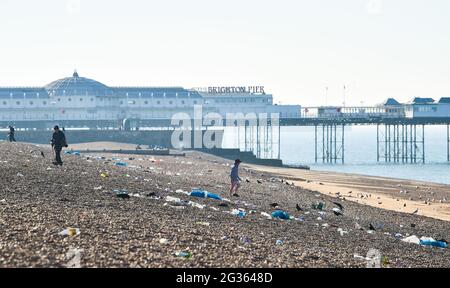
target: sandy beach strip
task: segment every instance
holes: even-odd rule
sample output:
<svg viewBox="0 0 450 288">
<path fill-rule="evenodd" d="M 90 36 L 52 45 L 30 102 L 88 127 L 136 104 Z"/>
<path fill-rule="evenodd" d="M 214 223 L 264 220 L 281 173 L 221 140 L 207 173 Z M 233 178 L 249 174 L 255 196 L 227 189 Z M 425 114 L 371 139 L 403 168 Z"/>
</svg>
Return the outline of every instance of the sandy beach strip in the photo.
<svg viewBox="0 0 450 288">
<path fill-rule="evenodd" d="M 412 213 L 441 220 L 450 221 L 450 204 L 448 201 L 450 194 L 450 185 L 441 184 L 426 182 L 360 175 L 343 173 L 301 170 L 302 169 L 282 168 L 253 165 L 244 165 L 256 171 L 278 175 L 294 182 L 296 186 L 313 191 L 354 202 L 375 207 L 399 212 Z"/>
</svg>

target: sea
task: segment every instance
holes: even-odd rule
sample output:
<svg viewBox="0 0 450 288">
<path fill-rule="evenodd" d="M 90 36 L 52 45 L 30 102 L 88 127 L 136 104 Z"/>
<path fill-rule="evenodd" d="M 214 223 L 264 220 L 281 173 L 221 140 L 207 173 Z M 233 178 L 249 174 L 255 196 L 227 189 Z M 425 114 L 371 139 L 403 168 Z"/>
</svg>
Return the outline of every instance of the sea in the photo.
<svg viewBox="0 0 450 288">
<path fill-rule="evenodd" d="M 381 162 L 377 162 L 377 130 L 376 126 L 349 126 L 345 128 L 345 163 L 343 164 L 338 160 L 339 163 L 333 164 L 323 164 L 320 158 L 318 163 L 315 163 L 315 154 L 314 127 L 281 127 L 280 156 L 284 164 L 291 165 L 307 165 L 311 167 L 311 170 L 349 173 L 414 180 L 446 184 L 450 184 L 450 163 L 447 162 L 447 126 L 425 126 L 425 164 L 421 163 L 413 164 L 391 163 Z M 227 131 L 225 135 L 224 147 L 237 147 L 238 140 L 233 137 L 229 137 L 233 132 Z M 274 150 L 275 158 L 277 157 L 277 145 L 271 145 Z M 417 135 L 421 134 L 421 130 Z"/>
</svg>

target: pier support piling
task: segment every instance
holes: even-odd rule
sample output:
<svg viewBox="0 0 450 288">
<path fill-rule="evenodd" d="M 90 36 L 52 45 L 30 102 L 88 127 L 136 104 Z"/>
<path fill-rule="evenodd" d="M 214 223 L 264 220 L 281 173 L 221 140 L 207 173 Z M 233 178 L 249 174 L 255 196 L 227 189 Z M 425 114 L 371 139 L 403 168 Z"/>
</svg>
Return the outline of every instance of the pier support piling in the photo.
<svg viewBox="0 0 450 288">
<path fill-rule="evenodd" d="M 416 124 L 405 125 L 397 124 L 384 124 L 384 128 L 383 130 L 378 123 L 377 128 L 377 162 L 383 161 L 387 163 L 400 163 L 400 158 L 402 163 L 425 163 L 425 125 L 422 125 L 422 129 L 418 129 Z M 448 157 L 450 161 L 450 151 Z"/>
<path fill-rule="evenodd" d="M 337 163 L 340 159 L 344 164 L 344 144 L 345 136 L 344 132 L 345 128 L 345 125 L 333 124 L 325 124 L 323 125 L 315 125 L 314 130 L 315 140 L 314 138 L 315 148 L 315 162 L 318 162 L 321 157 L 323 163 Z M 318 133 L 319 126 L 321 126 L 322 133 Z M 321 143 L 321 149 L 319 148 L 319 143 Z M 337 128 L 340 127 L 340 129 Z"/>
</svg>

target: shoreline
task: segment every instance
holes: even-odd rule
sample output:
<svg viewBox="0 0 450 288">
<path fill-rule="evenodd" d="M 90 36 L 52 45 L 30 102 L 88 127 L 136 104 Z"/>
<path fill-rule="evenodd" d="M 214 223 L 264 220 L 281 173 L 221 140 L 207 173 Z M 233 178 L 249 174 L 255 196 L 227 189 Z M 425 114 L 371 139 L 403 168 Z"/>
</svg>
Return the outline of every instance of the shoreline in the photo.
<svg viewBox="0 0 450 288">
<path fill-rule="evenodd" d="M 352 201 L 358 203 L 382 209 L 405 213 L 412 213 L 419 209 L 415 214 L 445 221 L 450 221 L 450 203 L 447 201 L 450 195 L 450 185 L 431 182 L 366 175 L 350 173 L 294 169 L 289 168 L 267 167 L 249 164 L 245 166 L 256 171 L 274 174 L 291 180 L 298 187 L 348 201 Z"/>
</svg>

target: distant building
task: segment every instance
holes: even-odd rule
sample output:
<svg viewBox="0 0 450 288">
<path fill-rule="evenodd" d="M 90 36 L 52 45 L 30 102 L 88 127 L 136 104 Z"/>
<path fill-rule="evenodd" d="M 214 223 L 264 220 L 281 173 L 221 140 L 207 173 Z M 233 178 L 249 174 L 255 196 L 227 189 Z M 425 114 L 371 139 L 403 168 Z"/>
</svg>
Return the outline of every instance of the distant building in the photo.
<svg viewBox="0 0 450 288">
<path fill-rule="evenodd" d="M 171 119 L 174 114 L 181 112 L 186 113 L 193 117 L 193 105 L 202 105 L 203 113 L 218 112 L 224 116 L 229 112 L 281 113 L 285 117 L 298 117 L 300 113 L 300 106 L 274 106 L 272 95 L 263 93 L 248 93 L 241 91 L 223 94 L 216 94 L 202 93 L 196 90 L 179 87 L 111 87 L 94 80 L 82 77 L 75 71 L 72 76 L 55 81 L 43 87 L 20 87 L 14 88 L 0 87 L 0 123 L 5 127 L 12 123 L 27 123 L 28 127 L 50 127 L 55 122 L 64 122 L 66 126 L 81 126 L 92 127 L 102 122 L 115 124 L 120 123 L 126 119 L 151 120 Z"/>
</svg>

